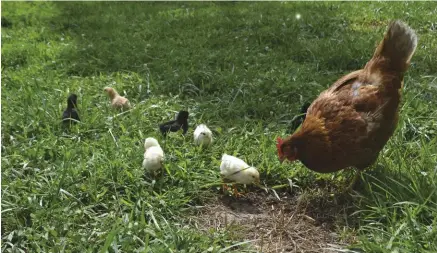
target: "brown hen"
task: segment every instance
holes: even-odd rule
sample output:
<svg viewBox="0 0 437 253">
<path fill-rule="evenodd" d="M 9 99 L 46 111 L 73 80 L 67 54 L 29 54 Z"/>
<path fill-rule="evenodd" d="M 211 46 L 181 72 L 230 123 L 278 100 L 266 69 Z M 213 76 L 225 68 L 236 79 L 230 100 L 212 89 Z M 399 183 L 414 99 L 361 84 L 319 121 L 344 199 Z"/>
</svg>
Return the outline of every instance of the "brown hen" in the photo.
<svg viewBox="0 0 437 253">
<path fill-rule="evenodd" d="M 399 21 L 394 21 L 389 26 L 384 38 L 377 48 L 371 60 L 365 65 L 364 69 L 359 70 L 342 77 L 329 88 L 321 93 L 308 109 L 306 118 L 299 130 L 284 140 L 278 138 L 277 146 L 279 158 L 282 162 L 285 158 L 290 161 L 299 160 L 307 167 L 315 172 L 326 173 L 334 172 L 349 167 L 355 167 L 358 171 L 350 186 L 351 188 L 358 177 L 360 172 L 375 162 L 379 153 L 392 135 L 397 125 L 401 91 L 404 76 L 417 45 L 417 37 L 414 31 L 406 25 Z"/>
</svg>

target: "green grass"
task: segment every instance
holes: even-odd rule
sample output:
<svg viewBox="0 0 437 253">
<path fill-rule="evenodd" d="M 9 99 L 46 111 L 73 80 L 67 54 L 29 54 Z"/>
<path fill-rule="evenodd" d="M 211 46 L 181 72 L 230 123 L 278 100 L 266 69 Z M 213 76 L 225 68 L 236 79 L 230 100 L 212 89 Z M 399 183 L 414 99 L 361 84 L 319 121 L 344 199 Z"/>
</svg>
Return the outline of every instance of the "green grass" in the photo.
<svg viewBox="0 0 437 253">
<path fill-rule="evenodd" d="M 348 173 L 343 172 L 327 175 L 314 174 L 299 163 L 280 165 L 276 156 L 275 137 L 287 135 L 287 125 L 304 101 L 313 99 L 341 75 L 362 67 L 369 60 L 389 21 L 399 17 L 416 30 L 419 36 L 419 45 L 406 76 L 400 124 L 375 165 L 365 173 L 359 196 L 353 199 L 355 227 L 337 224 L 338 230 L 348 235 L 359 235 L 351 247 L 368 252 L 437 252 L 437 86 L 437 4 L 429 2 L 307 3 L 288 2 L 256 3 L 214 3 L 82 2 L 3 2 L 1 15 L 13 25 L 1 31 L 2 98 L 2 252 L 117 252 L 216 252 L 233 245 L 228 251 L 254 250 L 250 243 L 238 245 L 245 237 L 225 230 L 203 233 L 193 226 L 190 217 L 196 214 L 196 206 L 206 205 L 220 195 L 219 186 L 210 186 L 219 182 L 218 166 L 222 153 L 237 155 L 260 169 L 263 182 L 270 187 L 287 184 L 290 177 L 306 193 L 322 179 L 334 184 L 344 184 Z M 158 133 L 157 124 L 170 118 L 180 109 L 189 109 L 190 124 L 207 123 L 215 133 L 215 143 L 211 149 L 201 151 L 192 145 L 192 129 L 186 137 L 172 135 L 164 141 Z M 141 167 L 144 139 L 150 136 L 158 137 L 166 153 L 168 174 L 155 180 L 145 175 Z M 82 123 L 68 132 L 60 127 L 60 117 L 70 91 L 77 94 Z M 113 86 L 128 97 L 136 108 L 129 113 L 120 115 L 110 109 L 102 87 Z M 295 18 L 297 12 L 303 17 L 299 20 Z"/>
</svg>

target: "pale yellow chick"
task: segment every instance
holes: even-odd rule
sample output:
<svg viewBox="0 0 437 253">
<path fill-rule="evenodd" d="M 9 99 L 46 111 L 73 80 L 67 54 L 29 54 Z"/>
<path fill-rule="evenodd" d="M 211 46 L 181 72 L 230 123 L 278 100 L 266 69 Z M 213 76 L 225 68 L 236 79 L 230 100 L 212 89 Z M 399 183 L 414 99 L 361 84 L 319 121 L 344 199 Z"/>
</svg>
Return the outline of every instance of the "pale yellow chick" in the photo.
<svg viewBox="0 0 437 253">
<path fill-rule="evenodd" d="M 199 125 L 198 125 L 194 132 L 193 137 L 194 135 L 194 141 L 196 145 L 203 146 L 207 147 L 211 145 L 213 140 L 212 132 L 205 124 L 201 124 Z"/>
<path fill-rule="evenodd" d="M 225 154 L 222 157 L 222 161 L 220 167 L 220 173 L 224 183 L 228 182 L 232 182 L 233 184 L 234 195 L 238 196 L 242 195 L 237 192 L 236 184 L 252 184 L 259 185 L 260 181 L 260 176 L 258 170 L 254 167 L 250 166 L 242 160 L 236 157 Z M 226 184 L 222 184 L 225 191 L 226 189 Z"/>
<path fill-rule="evenodd" d="M 164 153 L 161 147 L 156 139 L 150 137 L 145 140 L 144 146 L 145 150 L 143 164 L 142 164 L 145 169 L 149 172 L 155 174 L 159 169 L 163 168 L 164 157 Z"/>
</svg>

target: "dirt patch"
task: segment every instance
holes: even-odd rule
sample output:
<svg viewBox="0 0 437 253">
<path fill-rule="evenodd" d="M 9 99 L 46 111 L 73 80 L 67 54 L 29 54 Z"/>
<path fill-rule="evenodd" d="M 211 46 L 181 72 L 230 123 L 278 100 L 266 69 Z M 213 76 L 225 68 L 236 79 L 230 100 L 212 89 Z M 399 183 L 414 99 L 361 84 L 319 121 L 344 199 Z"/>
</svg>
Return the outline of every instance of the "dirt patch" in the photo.
<svg viewBox="0 0 437 253">
<path fill-rule="evenodd" d="M 221 196 L 201 210 L 196 219 L 200 229 L 207 233 L 226 230 L 234 234 L 238 240 L 255 240 L 253 244 L 258 252 L 269 253 L 278 252 L 337 252 L 352 242 L 355 238 L 341 238 L 338 232 L 340 227 L 351 226 L 349 216 L 353 210 L 347 198 L 328 196 L 320 189 L 313 192 L 294 196 L 287 193 L 279 193 L 277 197 L 273 193 L 259 192 L 250 192 L 243 197 L 237 198 L 229 196 Z"/>
</svg>

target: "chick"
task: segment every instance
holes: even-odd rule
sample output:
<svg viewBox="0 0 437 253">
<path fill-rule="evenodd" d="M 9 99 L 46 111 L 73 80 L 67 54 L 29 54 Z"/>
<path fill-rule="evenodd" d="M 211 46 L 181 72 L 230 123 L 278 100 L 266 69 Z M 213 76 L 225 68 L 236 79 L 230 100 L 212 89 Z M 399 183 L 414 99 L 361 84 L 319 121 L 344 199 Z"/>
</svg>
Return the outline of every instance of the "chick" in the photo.
<svg viewBox="0 0 437 253">
<path fill-rule="evenodd" d="M 81 120 L 80 119 L 77 110 L 77 96 L 76 94 L 72 94 L 68 97 L 67 102 L 67 107 L 65 111 L 63 112 L 62 119 L 63 123 L 65 126 L 69 126 L 76 123 Z"/>
<path fill-rule="evenodd" d="M 222 161 L 220 167 L 220 172 L 222 179 L 224 183 L 223 188 L 224 192 L 227 189 L 226 182 L 233 182 L 233 193 L 236 197 L 242 195 L 237 191 L 236 184 L 252 184 L 259 185 L 260 181 L 260 177 L 259 173 L 257 169 L 248 165 L 247 163 L 240 159 L 236 157 L 225 154 L 222 157 Z"/>
<path fill-rule="evenodd" d="M 113 88 L 109 87 L 105 87 L 104 90 L 108 95 L 111 101 L 112 108 L 113 107 L 119 109 L 127 109 L 132 108 L 128 99 L 124 97 L 119 95 L 117 91 Z"/>
<path fill-rule="evenodd" d="M 149 137 L 145 140 L 144 147 L 145 148 L 144 159 L 142 165 L 147 171 L 152 173 L 155 174 L 159 169 L 163 168 L 164 154 L 164 153 L 157 140 L 154 138 Z"/>
<path fill-rule="evenodd" d="M 196 145 L 198 145 L 206 147 L 211 145 L 213 140 L 213 138 L 211 130 L 204 124 L 199 124 L 201 125 L 198 125 L 194 132 L 194 141 Z"/>
<path fill-rule="evenodd" d="M 188 117 L 189 113 L 186 111 L 180 111 L 177 116 L 175 120 L 170 121 L 163 123 L 159 125 L 159 128 L 161 132 L 164 136 L 170 131 L 172 132 L 176 132 L 180 130 L 182 128 L 184 136 L 188 130 Z"/>
</svg>

